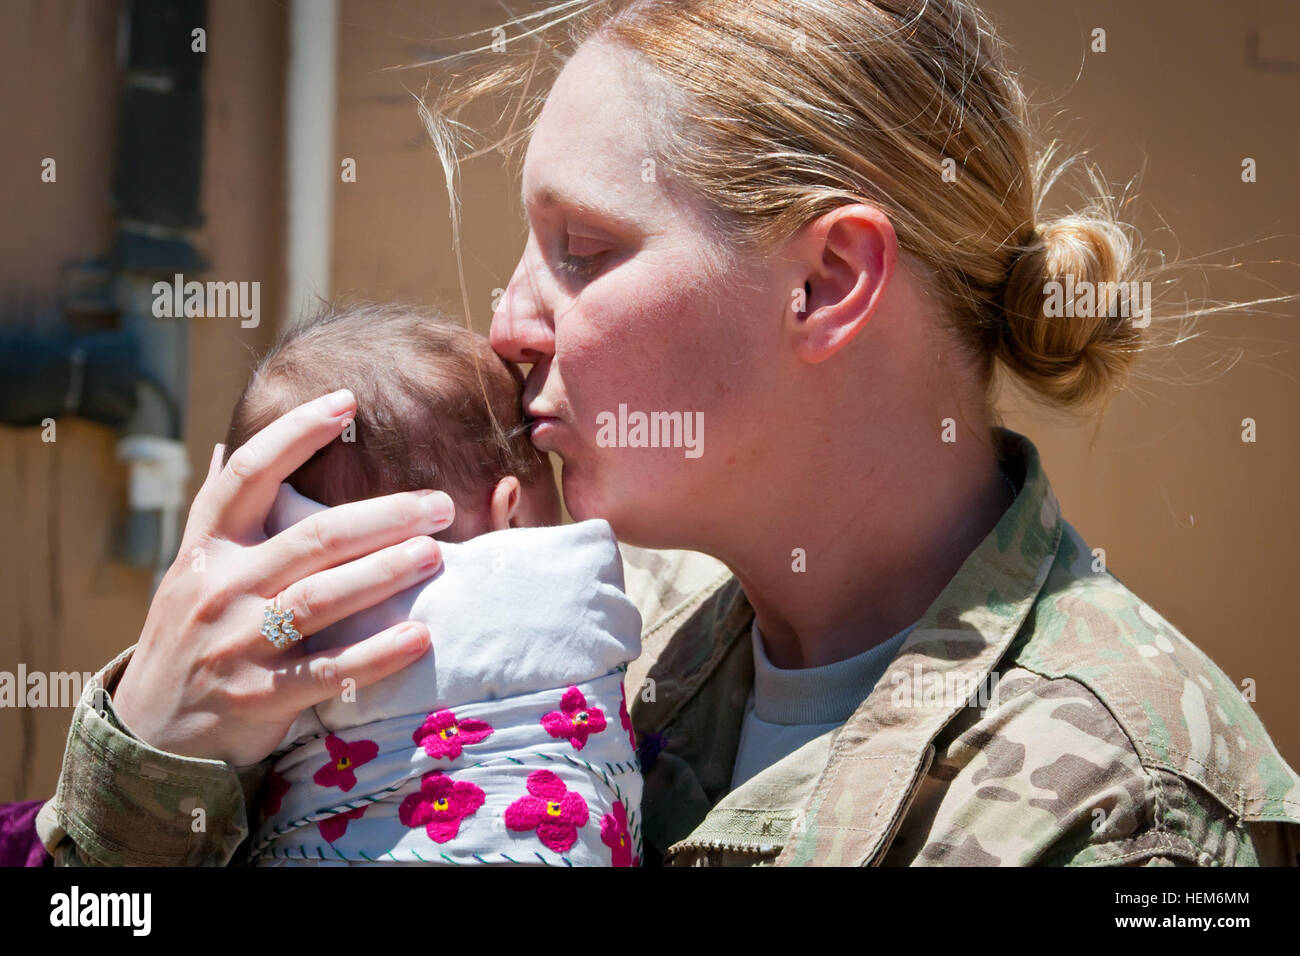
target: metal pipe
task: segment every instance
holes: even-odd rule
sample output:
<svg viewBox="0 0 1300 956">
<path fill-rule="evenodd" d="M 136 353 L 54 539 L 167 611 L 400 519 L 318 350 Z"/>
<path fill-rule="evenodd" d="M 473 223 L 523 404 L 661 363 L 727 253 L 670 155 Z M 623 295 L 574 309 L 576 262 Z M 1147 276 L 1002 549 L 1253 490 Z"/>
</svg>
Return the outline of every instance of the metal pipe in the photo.
<svg viewBox="0 0 1300 956">
<path fill-rule="evenodd" d="M 338 171 L 335 142 L 338 0 L 292 0 L 290 11 L 289 48 L 286 89 L 287 178 L 286 320 L 291 323 L 310 303 L 312 296 L 328 297 L 330 289 L 334 184 Z"/>
</svg>

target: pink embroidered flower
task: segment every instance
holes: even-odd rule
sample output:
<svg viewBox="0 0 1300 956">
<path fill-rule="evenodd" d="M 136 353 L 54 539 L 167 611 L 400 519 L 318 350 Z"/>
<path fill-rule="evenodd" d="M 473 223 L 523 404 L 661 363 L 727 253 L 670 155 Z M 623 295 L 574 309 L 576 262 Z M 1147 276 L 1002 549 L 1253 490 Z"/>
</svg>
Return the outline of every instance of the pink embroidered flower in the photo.
<svg viewBox="0 0 1300 956">
<path fill-rule="evenodd" d="M 612 866 L 616 867 L 639 866 L 640 862 L 638 857 L 632 855 L 632 841 L 628 832 L 626 808 L 619 800 L 613 804 L 612 813 L 604 815 L 601 822 L 601 841 L 612 850 Z"/>
<path fill-rule="evenodd" d="M 561 710 L 549 712 L 541 718 L 541 724 L 553 737 L 568 738 L 576 750 L 581 750 L 587 742 L 589 735 L 603 731 L 607 725 L 603 711 L 595 707 L 588 707 L 586 699 L 577 687 L 572 686 L 562 695 Z"/>
<path fill-rule="evenodd" d="M 620 684 L 621 701 L 619 714 L 622 726 L 628 732 L 630 744 L 634 753 L 636 750 L 636 742 L 632 724 L 627 706 L 625 688 Z"/>
<path fill-rule="evenodd" d="M 331 759 L 313 775 L 313 780 L 322 787 L 336 786 L 346 792 L 357 784 L 354 768 L 373 760 L 378 755 L 378 747 L 375 742 L 368 740 L 361 740 L 349 743 L 330 733 L 324 740 Z"/>
<path fill-rule="evenodd" d="M 577 838 L 577 829 L 588 822 L 589 812 L 585 799 L 579 794 L 568 790 L 558 776 L 549 770 L 538 770 L 530 774 L 525 782 L 528 794 L 517 799 L 505 811 L 504 818 L 508 828 L 515 831 L 535 830 L 542 843 L 555 852 L 562 853 L 572 847 Z"/>
<path fill-rule="evenodd" d="M 422 776 L 420 792 L 407 795 L 399 807 L 399 817 L 403 824 L 409 827 L 425 826 L 427 835 L 436 843 L 444 843 L 457 836 L 461 820 L 475 813 L 484 804 L 485 794 L 481 788 L 469 781 L 454 781 L 440 771 L 432 771 Z"/>
<path fill-rule="evenodd" d="M 361 807 L 334 816 L 322 821 L 318 825 L 320 831 L 325 840 L 332 843 L 345 834 L 348 825 L 348 821 L 361 818 L 365 814 L 366 807 Z"/>
<path fill-rule="evenodd" d="M 280 811 L 282 800 L 290 788 L 290 782 L 274 770 L 270 770 L 265 781 L 266 795 L 262 803 L 262 811 L 265 817 L 272 816 Z"/>
<path fill-rule="evenodd" d="M 493 733 L 494 729 L 484 721 L 475 719 L 457 720 L 452 710 L 442 710 L 428 715 L 422 725 L 413 735 L 414 742 L 422 747 L 431 758 L 447 757 L 454 760 L 460 756 L 464 745 L 478 743 Z"/>
</svg>

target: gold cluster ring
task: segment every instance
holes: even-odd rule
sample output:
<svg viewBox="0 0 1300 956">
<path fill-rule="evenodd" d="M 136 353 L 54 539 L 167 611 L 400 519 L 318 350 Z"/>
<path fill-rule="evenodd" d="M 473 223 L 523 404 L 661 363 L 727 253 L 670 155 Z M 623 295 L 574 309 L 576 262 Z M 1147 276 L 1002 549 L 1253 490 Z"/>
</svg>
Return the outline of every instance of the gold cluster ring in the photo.
<svg viewBox="0 0 1300 956">
<path fill-rule="evenodd" d="M 294 620 L 295 614 L 292 608 L 282 610 L 278 595 L 272 604 L 267 605 L 264 611 L 264 621 L 261 632 L 272 644 L 281 649 L 302 639 L 302 633 L 294 627 Z"/>
</svg>

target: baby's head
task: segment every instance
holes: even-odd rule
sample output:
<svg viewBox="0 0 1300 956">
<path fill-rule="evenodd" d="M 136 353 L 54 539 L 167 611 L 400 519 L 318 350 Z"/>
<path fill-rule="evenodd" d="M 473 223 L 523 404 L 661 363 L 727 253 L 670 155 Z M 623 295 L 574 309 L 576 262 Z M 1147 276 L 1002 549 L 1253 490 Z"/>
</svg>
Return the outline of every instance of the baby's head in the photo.
<svg viewBox="0 0 1300 956">
<path fill-rule="evenodd" d="M 486 338 L 436 315 L 399 305 L 362 304 L 330 307 L 289 329 L 258 364 L 236 404 L 225 444 L 225 457 L 275 419 L 300 404 L 343 387 L 351 390 L 358 401 L 354 426 L 317 453 L 287 480 L 299 493 L 330 506 L 387 494 L 428 488 L 446 492 L 456 504 L 455 523 L 436 537 L 453 542 L 513 526 L 543 526 L 561 523 L 560 499 L 548 460 L 531 443 L 521 407 L 522 374 L 493 351 Z"/>
</svg>

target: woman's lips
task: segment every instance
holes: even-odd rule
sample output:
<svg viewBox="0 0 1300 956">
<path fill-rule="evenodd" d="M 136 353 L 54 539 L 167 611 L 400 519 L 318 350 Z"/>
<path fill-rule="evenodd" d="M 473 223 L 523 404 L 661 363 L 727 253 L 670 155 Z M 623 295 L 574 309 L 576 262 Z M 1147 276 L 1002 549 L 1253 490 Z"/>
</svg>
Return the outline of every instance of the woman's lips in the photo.
<svg viewBox="0 0 1300 956">
<path fill-rule="evenodd" d="M 530 433 L 534 439 L 540 435 L 552 430 L 559 424 L 560 420 L 552 416 L 530 416 Z"/>
<path fill-rule="evenodd" d="M 526 407 L 523 409 L 525 417 L 529 420 L 530 424 L 550 421 L 552 422 L 560 420 L 555 415 L 548 412 L 542 408 L 531 409 Z"/>
</svg>

